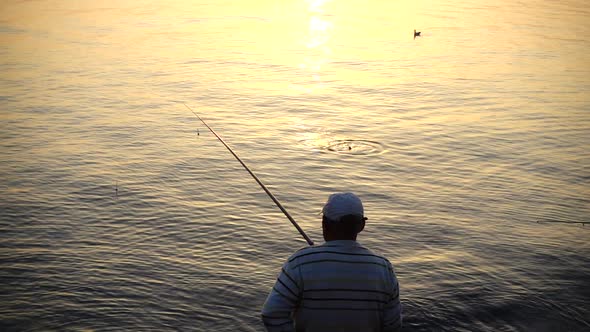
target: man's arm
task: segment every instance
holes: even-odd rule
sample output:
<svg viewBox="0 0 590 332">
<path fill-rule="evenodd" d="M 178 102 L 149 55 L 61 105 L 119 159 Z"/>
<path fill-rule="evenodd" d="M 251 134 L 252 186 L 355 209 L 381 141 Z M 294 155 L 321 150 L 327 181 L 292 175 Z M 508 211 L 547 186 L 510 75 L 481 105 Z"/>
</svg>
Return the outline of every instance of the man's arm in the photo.
<svg viewBox="0 0 590 332">
<path fill-rule="evenodd" d="M 390 276 L 390 284 L 392 287 L 390 297 L 384 307 L 383 318 L 383 331 L 390 332 L 396 332 L 401 331 L 402 325 L 402 308 L 400 300 L 400 295 L 399 284 L 396 277 L 392 267 L 390 264 L 389 268 Z"/>
<path fill-rule="evenodd" d="M 294 331 L 294 326 L 292 316 L 295 309 L 301 298 L 302 290 L 299 282 L 300 278 L 296 270 L 291 270 L 286 262 L 282 269 L 273 288 L 267 298 L 262 310 L 262 319 L 267 331 L 271 332 L 278 331 Z"/>
</svg>

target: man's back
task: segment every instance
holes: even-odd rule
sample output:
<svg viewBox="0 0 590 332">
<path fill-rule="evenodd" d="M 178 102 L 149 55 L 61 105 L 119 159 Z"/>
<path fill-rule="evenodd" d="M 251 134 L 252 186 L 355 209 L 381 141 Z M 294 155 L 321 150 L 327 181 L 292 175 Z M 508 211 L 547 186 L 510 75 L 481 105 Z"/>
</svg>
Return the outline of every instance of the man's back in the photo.
<svg viewBox="0 0 590 332">
<path fill-rule="evenodd" d="M 265 304 L 262 314 L 264 323 L 269 331 L 288 331 L 293 328 L 293 318 L 297 331 L 398 331 L 401 326 L 401 309 L 398 283 L 390 263 L 387 259 L 373 253 L 352 240 L 338 240 L 327 242 L 321 246 L 304 248 L 291 256 L 284 266 L 275 285 Z"/>
</svg>

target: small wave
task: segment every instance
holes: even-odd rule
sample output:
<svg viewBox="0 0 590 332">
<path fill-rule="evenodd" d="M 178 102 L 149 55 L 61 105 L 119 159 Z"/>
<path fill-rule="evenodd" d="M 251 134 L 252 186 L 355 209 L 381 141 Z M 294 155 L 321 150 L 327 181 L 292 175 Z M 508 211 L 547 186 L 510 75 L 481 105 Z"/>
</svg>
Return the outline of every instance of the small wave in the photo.
<svg viewBox="0 0 590 332">
<path fill-rule="evenodd" d="M 374 141 L 362 140 L 336 140 L 324 147 L 324 150 L 341 154 L 364 155 L 376 155 L 384 153 L 386 151 L 382 144 L 378 142 Z"/>
</svg>

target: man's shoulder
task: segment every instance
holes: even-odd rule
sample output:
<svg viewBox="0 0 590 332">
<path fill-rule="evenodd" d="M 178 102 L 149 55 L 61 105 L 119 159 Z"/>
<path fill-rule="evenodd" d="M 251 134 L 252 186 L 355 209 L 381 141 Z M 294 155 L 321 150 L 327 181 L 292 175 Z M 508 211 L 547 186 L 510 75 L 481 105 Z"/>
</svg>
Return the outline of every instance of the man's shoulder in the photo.
<svg viewBox="0 0 590 332">
<path fill-rule="evenodd" d="M 309 246 L 301 248 L 296 251 L 289 257 L 288 261 L 290 262 L 301 256 L 305 256 L 306 254 L 316 252 L 319 248 L 323 247 L 320 245 L 318 246 Z"/>
<path fill-rule="evenodd" d="M 378 252 L 376 252 L 370 249 L 366 248 L 364 248 L 367 252 L 373 255 L 381 258 L 387 262 L 387 263 L 391 264 L 389 260 L 385 256 Z"/>
<path fill-rule="evenodd" d="M 370 257 L 381 260 L 390 266 L 391 264 L 388 259 L 382 255 L 378 254 L 367 248 L 357 243 L 355 246 L 347 246 L 335 245 L 328 242 L 321 245 L 304 247 L 298 250 L 289 257 L 288 262 L 291 263 L 296 263 L 308 260 L 309 259 L 316 259 L 323 256 L 324 254 L 339 255 L 347 255 L 361 257 Z"/>
</svg>

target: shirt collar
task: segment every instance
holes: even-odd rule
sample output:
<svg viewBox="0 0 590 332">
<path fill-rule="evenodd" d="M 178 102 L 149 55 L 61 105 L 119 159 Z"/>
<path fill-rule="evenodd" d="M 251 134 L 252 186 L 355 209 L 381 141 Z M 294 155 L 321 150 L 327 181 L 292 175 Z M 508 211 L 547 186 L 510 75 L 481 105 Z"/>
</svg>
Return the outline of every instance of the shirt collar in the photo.
<svg viewBox="0 0 590 332">
<path fill-rule="evenodd" d="M 331 241 L 327 241 L 323 244 L 328 245 L 334 245 L 346 247 L 350 247 L 354 246 L 355 247 L 359 247 L 360 245 L 357 241 L 353 240 L 333 240 Z"/>
</svg>

